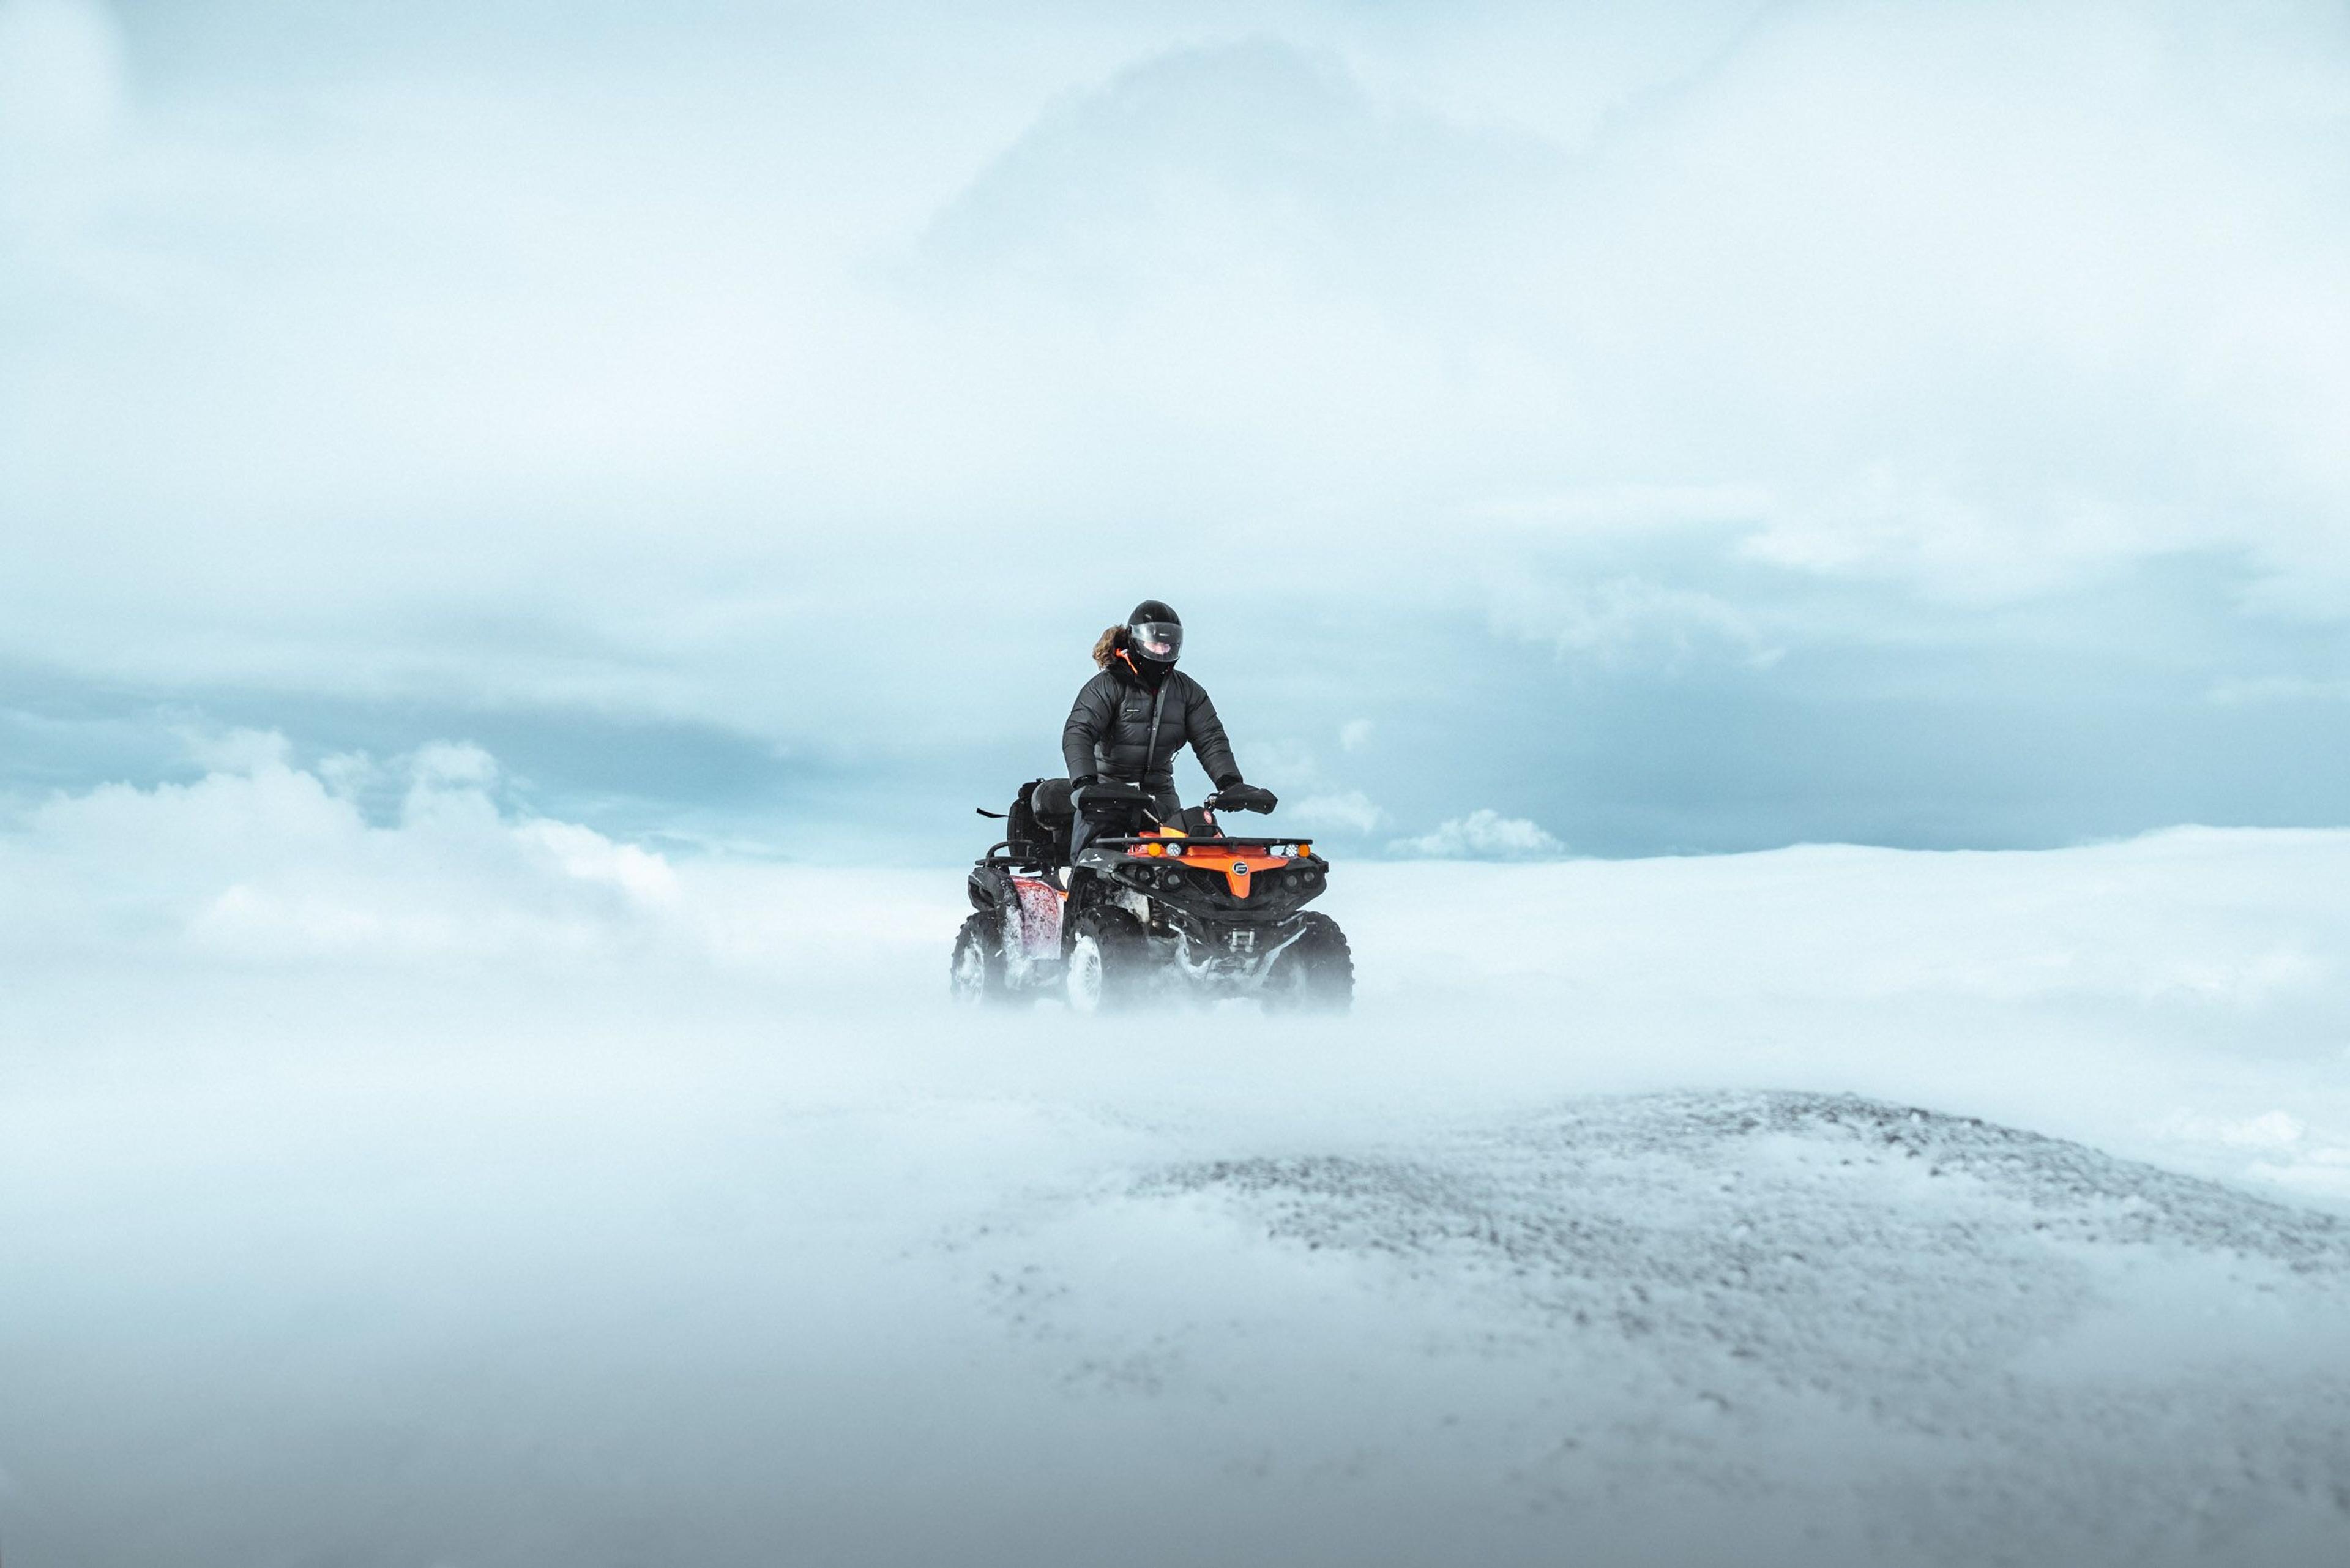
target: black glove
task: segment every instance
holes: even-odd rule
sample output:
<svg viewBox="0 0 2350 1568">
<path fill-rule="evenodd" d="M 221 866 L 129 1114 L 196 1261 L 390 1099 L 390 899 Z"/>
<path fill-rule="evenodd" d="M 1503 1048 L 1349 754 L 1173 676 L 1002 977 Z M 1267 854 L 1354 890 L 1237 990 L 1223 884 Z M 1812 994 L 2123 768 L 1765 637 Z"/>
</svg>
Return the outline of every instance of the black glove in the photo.
<svg viewBox="0 0 2350 1568">
<path fill-rule="evenodd" d="M 1270 813 L 1277 806 L 1277 798 L 1272 791 L 1263 787 L 1238 782 L 1221 790 L 1218 798 L 1220 805 L 1226 809 Z"/>
<path fill-rule="evenodd" d="M 1076 776 L 1070 780 L 1071 792 L 1086 788 L 1098 782 L 1098 774 L 1088 774 Z"/>
</svg>

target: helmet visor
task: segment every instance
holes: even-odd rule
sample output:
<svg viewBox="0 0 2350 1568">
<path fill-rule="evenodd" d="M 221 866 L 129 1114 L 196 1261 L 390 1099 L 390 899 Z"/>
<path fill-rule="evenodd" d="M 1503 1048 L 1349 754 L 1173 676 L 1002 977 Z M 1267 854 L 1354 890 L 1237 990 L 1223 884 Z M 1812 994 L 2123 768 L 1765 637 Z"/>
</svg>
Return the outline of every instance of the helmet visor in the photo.
<svg viewBox="0 0 2350 1568">
<path fill-rule="evenodd" d="M 1133 624 L 1128 628 L 1129 646 L 1136 656 L 1159 662 L 1173 662 L 1179 658 L 1182 639 L 1182 628 L 1178 623 L 1151 621 Z"/>
</svg>

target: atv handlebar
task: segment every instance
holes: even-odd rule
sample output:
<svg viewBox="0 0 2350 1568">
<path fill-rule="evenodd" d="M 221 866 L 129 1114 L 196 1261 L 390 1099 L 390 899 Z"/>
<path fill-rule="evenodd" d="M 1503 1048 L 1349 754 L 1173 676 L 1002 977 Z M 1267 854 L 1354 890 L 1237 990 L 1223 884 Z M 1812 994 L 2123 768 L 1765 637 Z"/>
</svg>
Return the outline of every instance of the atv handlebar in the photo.
<svg viewBox="0 0 2350 1568">
<path fill-rule="evenodd" d="M 1234 790 L 1245 790 L 1250 793 L 1237 799 L 1227 799 L 1228 792 L 1221 791 L 1211 794 L 1202 803 L 1209 811 L 1228 810 L 1270 814 L 1277 803 L 1269 791 L 1248 785 L 1235 785 Z"/>
<path fill-rule="evenodd" d="M 1071 792 L 1071 805 L 1078 811 L 1128 808 L 1139 808 L 1156 821 L 1153 794 L 1140 784 L 1120 780 L 1099 780 Z M 1271 792 L 1252 785 L 1238 785 L 1210 794 L 1201 805 L 1209 811 L 1228 810 L 1270 813 L 1277 804 Z"/>
</svg>

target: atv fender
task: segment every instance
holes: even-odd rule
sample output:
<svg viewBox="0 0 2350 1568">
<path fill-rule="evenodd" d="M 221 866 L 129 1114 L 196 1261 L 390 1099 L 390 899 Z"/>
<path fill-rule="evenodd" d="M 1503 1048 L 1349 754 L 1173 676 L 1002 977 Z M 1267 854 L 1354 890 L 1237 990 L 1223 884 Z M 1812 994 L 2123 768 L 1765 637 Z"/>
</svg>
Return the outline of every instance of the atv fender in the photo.
<svg viewBox="0 0 2350 1568">
<path fill-rule="evenodd" d="M 1010 872 L 1002 866 L 983 864 L 974 867 L 967 876 L 967 894 L 973 909 L 982 911 L 999 910 L 1017 904 L 1019 897 Z"/>
</svg>

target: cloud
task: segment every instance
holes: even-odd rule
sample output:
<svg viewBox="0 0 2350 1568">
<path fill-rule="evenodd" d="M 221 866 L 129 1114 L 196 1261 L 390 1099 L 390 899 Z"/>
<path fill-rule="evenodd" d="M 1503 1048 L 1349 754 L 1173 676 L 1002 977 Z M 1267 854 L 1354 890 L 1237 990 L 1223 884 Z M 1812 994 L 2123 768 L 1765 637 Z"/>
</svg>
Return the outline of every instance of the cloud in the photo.
<svg viewBox="0 0 2350 1568">
<path fill-rule="evenodd" d="M 573 825 L 503 810 L 489 793 L 497 779 L 494 763 L 476 748 L 435 744 L 394 767 L 409 786 L 396 821 L 378 826 L 317 774 L 289 766 L 284 737 L 241 731 L 207 748 L 217 765 L 198 782 L 144 789 L 116 784 L 52 799 L 0 845 L 0 858 L 23 898 L 0 928 L 0 941 L 34 945 L 161 946 L 234 961 L 272 961 L 335 955 L 388 963 L 423 958 L 473 963 L 525 955 L 657 949 L 679 892 L 675 871 L 660 857 Z"/>
<path fill-rule="evenodd" d="M 2162 1135 L 2188 1141 L 2216 1143 L 2230 1147 L 2285 1150 L 2302 1142 L 2309 1132 L 2303 1119 L 2279 1109 L 2236 1120 L 2187 1112 L 2175 1113 L 2160 1129 Z"/>
<path fill-rule="evenodd" d="M 1556 857 L 1566 853 L 1564 843 L 1528 819 L 1504 817 L 1491 808 L 1482 808 L 1462 817 L 1447 821 L 1430 834 L 1419 837 L 1395 840 L 1389 845 L 1390 853 L 1408 857 L 1461 859 L 1537 859 Z"/>
<path fill-rule="evenodd" d="M 0 510 L 13 524 L 0 581 L 0 659 L 184 706 L 234 692 L 242 722 L 297 732 L 296 705 L 605 717 L 723 735 L 752 759 L 826 749 L 864 769 L 840 811 L 914 776 L 983 799 L 1045 767 L 1073 647 L 1143 592 L 1138 562 L 1211 561 L 1253 587 L 1183 607 L 1225 711 L 1358 716 L 1419 774 L 1347 778 L 1410 821 L 1446 799 L 1521 797 L 1509 715 L 1586 680 L 1601 753 L 1668 732 L 1723 736 L 1724 691 L 1825 716 L 1856 687 L 1898 704 L 1964 686 L 1985 708 L 1923 771 L 1958 789 L 1970 758 L 2043 701 L 2061 661 L 2086 713 L 2156 712 L 2174 685 L 2326 679 L 2350 642 L 2349 314 L 2350 228 L 2334 188 L 2349 142 L 2350 27 L 2336 6 L 2289 0 L 2259 10 L 2072 4 L 1596 7 L 1145 6 L 1025 28 L 881 9 L 610 11 L 549 39 L 544 10 L 503 3 L 260 26 L 236 8 L 122 7 L 134 78 L 96 0 L 7 0 L 0 109 L 38 125 L 41 242 L 0 244 Z M 1780 841 L 1796 826 L 1762 780 L 1786 756 L 1679 756 L 1686 795 L 1645 790 L 1639 845 Z M 985 623 L 983 700 L 938 702 L 939 646 L 904 628 Z M 2011 797 L 1985 784 L 1970 801 L 1843 814 L 1831 834 L 1915 832 Z M 1502 691 L 1493 637 L 1565 649 L 1546 691 Z M 2212 775 L 2210 814 L 2270 821 L 2287 808 Z M 2136 588 L 2191 570 L 2186 605 Z M 2054 836 L 2116 828 L 2072 811 Z"/>
<path fill-rule="evenodd" d="M 508 970 L 608 976 L 616 968 L 785 981 L 815 1001 L 863 982 L 875 968 L 925 961 L 962 914 L 960 877 L 862 866 L 856 876 L 718 854 L 687 862 L 530 808 L 494 756 L 470 743 L 443 741 L 388 760 L 344 753 L 314 769 L 292 765 L 278 737 L 248 733 L 224 746 L 220 765 L 191 784 L 112 784 L 56 795 L 0 833 L 0 963 L 130 962 L 159 970 L 352 968 L 451 976 Z"/>
<path fill-rule="evenodd" d="M 1595 659 L 1607 666 L 1638 662 L 1669 669 L 1709 655 L 1762 668 L 1777 661 L 1786 650 L 1760 626 L 1757 617 L 1713 593 L 1617 576 L 1596 584 L 1555 586 L 1540 591 L 1528 587 L 1497 611 L 1496 621 L 1516 634 L 1552 644 L 1563 658 Z"/>
<path fill-rule="evenodd" d="M 208 773 L 251 774 L 274 768 L 283 769 L 291 762 L 292 745 L 286 735 L 277 731 L 238 727 L 220 730 L 200 725 L 182 725 L 179 732 L 191 760 Z"/>
<path fill-rule="evenodd" d="M 796 119 L 867 97 L 855 60 L 812 52 L 785 62 L 794 92 L 764 93 L 629 45 L 466 87 L 432 70 L 430 29 L 294 139 L 261 112 L 314 82 L 241 83 L 232 116 L 143 124 L 109 215 L 145 234 L 156 309 L 100 326 L 87 304 L 55 327 L 70 355 L 34 361 L 56 400 L 140 391 L 151 461 L 102 472 L 119 507 L 154 485 L 272 536 L 292 577 L 318 545 L 357 548 L 399 516 L 400 544 L 466 546 L 468 592 L 536 570 L 550 537 L 578 553 L 566 612 L 609 628 L 643 610 L 592 586 L 643 549 L 644 506 L 690 485 L 699 504 L 662 524 L 683 560 L 630 575 L 659 623 L 720 565 L 855 577 L 906 534 L 938 541 L 967 516 L 1172 519 L 1235 540 L 1271 513 L 1287 540 L 1389 536 L 1436 514 L 1453 531 L 1524 494 L 1744 494 L 1743 547 L 1798 573 L 1875 574 L 1994 597 L 2060 585 L 2108 562 L 2215 541 L 2310 556 L 2327 535 L 2296 521 L 2350 484 L 2322 432 L 2345 404 L 2332 291 L 2344 235 L 2272 214 L 2325 210 L 2320 181 L 2345 132 L 2324 108 L 2349 71 L 2337 23 L 2288 5 L 2271 28 L 2189 23 L 2171 12 L 2061 5 L 1778 6 L 1753 23 L 1718 5 L 1661 16 L 1575 140 L 1462 103 L 1440 47 L 1304 13 L 1284 35 L 1170 47 L 1147 19 L 1117 46 L 1045 56 L 1050 85 L 986 101 L 860 106 L 875 134 L 810 144 Z M 1601 40 L 1500 14 L 1461 22 L 1451 43 L 1518 28 L 1519 70 L 1578 79 Z M 678 111 L 614 148 L 582 109 L 608 73 Z M 370 607 L 438 584 L 428 547 L 326 585 Z M 927 49 L 875 23 L 866 71 L 928 71 Z M 85 450 L 26 443 L 27 504 L 59 473 Z M 871 167 L 900 155 L 935 171 L 881 202 Z M 176 395 L 194 365 L 212 369 L 206 400 Z M 100 15 L 63 0 L 15 0 L 45 14 Z M 775 550 L 774 517 L 815 549 Z M 847 514 L 868 546 L 820 531 Z"/>
<path fill-rule="evenodd" d="M 68 158 L 101 145 L 116 128 L 125 108 L 122 39 L 112 14 L 100 0 L 0 0 L 0 168 L 22 174 L 34 160 Z"/>
<path fill-rule="evenodd" d="M 2209 701 L 2224 706 L 2271 704 L 2334 704 L 2350 701 L 2350 680 L 2317 680 L 2295 676 L 2271 676 L 2246 680 L 2221 681 L 2211 687 L 2207 694 Z"/>
<path fill-rule="evenodd" d="M 1326 829 L 1337 828 L 1358 834 L 1368 834 L 1385 824 L 1388 816 L 1359 790 L 1336 794 L 1321 794 L 1286 804 L 1284 809 L 1301 826 Z"/>
<path fill-rule="evenodd" d="M 1215 443 L 1216 475 L 1170 473 L 1180 494 L 1221 476 L 1236 490 L 1322 483 L 1356 528 L 1373 486 L 1551 484 L 1752 497 L 1744 552 L 1799 573 L 1895 578 L 1968 601 L 2056 590 L 2118 562 L 2219 543 L 2268 553 L 2296 546 L 2285 493 L 2306 485 L 2341 501 L 2346 476 L 2311 416 L 2345 407 L 2343 322 L 2331 302 L 2347 234 L 2275 222 L 2276 213 L 2325 205 L 2319 173 L 2345 132 L 2325 105 L 2350 78 L 2340 23 L 2318 9 L 2287 7 L 2293 28 L 2187 28 L 2172 12 L 2060 6 L 1774 7 L 1705 67 L 1629 102 L 1580 149 L 1480 129 L 1413 101 L 1397 72 L 1383 99 L 1332 57 L 1274 39 L 1168 51 L 1050 110 L 959 198 L 929 241 L 947 295 L 961 287 L 1072 391 L 1101 375 L 1106 419 Z M 2272 375 L 2314 395 L 2290 407 L 2262 389 Z M 2242 115 L 2246 92 L 2290 81 L 2299 88 Z M 2225 323 L 2218 338 L 2179 333 L 2182 317 Z"/>
</svg>

